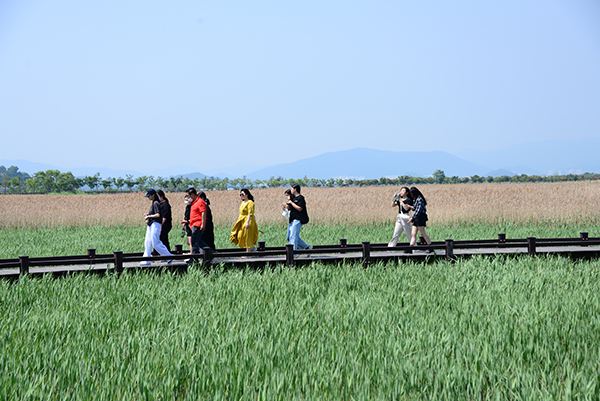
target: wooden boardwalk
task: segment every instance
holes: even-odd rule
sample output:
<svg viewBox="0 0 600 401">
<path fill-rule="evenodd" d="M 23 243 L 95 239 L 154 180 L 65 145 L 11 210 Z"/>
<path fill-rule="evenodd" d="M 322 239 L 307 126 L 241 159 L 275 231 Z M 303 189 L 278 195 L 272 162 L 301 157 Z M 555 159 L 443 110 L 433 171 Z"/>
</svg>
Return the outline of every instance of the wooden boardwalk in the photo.
<svg viewBox="0 0 600 401">
<path fill-rule="evenodd" d="M 357 263 L 367 267 L 375 263 L 393 261 L 400 264 L 411 261 L 428 262 L 442 259 L 452 263 L 458 259 L 479 256 L 511 255 L 532 257 L 536 255 L 558 255 L 576 258 L 598 258 L 600 254 L 600 238 L 588 238 L 586 233 L 581 233 L 580 238 L 562 238 L 538 239 L 531 237 L 524 239 L 506 239 L 503 234 L 493 240 L 455 241 L 449 239 L 443 242 L 434 242 L 429 246 L 419 245 L 416 252 L 405 253 L 410 247 L 406 243 L 389 249 L 386 244 L 372 244 L 365 242 L 358 244 L 347 244 L 343 238 L 338 245 L 318 245 L 309 250 L 293 251 L 291 246 L 266 248 L 264 242 L 260 243 L 257 251 L 249 254 L 239 249 L 219 249 L 215 251 L 206 248 L 203 255 L 194 255 L 194 259 L 206 269 L 216 266 L 241 269 L 271 267 L 278 265 L 290 266 L 304 266 L 315 262 L 331 264 Z M 117 251 L 112 254 L 96 255 L 94 249 L 89 249 L 87 255 L 63 256 L 40 258 L 30 258 L 24 255 L 17 259 L 0 259 L 0 279 L 17 279 L 23 275 L 36 276 L 51 275 L 55 277 L 78 273 L 91 274 L 121 273 L 125 271 L 164 271 L 187 272 L 190 256 L 182 252 L 181 244 L 175 247 L 178 254 L 171 257 L 158 257 L 144 258 L 141 253 L 131 253 L 127 254 Z M 152 263 L 148 266 L 140 266 L 141 261 Z"/>
</svg>

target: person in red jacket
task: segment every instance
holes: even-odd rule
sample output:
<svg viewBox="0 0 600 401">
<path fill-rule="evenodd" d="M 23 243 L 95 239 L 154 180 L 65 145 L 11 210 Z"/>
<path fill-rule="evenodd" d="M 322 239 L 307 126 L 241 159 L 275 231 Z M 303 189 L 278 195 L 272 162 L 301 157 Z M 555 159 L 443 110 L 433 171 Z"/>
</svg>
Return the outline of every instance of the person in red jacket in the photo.
<svg viewBox="0 0 600 401">
<path fill-rule="evenodd" d="M 203 241 L 202 236 L 206 226 L 206 205 L 203 199 L 199 197 L 195 188 L 189 188 L 186 192 L 192 200 L 190 212 L 190 220 L 189 224 L 191 228 L 192 234 L 191 238 L 192 254 L 200 254 L 202 249 L 209 246 Z"/>
</svg>

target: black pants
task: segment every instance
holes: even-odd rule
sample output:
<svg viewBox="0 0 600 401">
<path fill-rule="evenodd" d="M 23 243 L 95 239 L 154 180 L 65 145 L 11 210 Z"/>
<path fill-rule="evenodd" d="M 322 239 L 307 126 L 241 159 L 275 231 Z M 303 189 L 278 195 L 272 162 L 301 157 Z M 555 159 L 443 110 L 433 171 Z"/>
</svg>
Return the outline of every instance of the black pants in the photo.
<svg viewBox="0 0 600 401">
<path fill-rule="evenodd" d="M 160 236 L 159 237 L 160 241 L 164 244 L 167 249 L 171 252 L 168 236 L 169 233 L 172 227 L 173 226 L 167 225 L 162 225 L 161 232 Z M 153 256 L 157 256 L 160 254 L 155 250 L 153 250 L 152 253 Z"/>
<path fill-rule="evenodd" d="M 169 251 L 171 251 L 169 242 L 168 235 L 172 228 L 172 226 L 170 225 L 163 225 L 161 230 L 160 239 L 161 241 Z"/>
<path fill-rule="evenodd" d="M 192 254 L 196 254 L 200 253 L 200 249 L 201 249 L 209 246 L 203 241 L 202 237 L 203 231 L 198 227 L 194 226 L 190 229 L 192 229 L 191 243 L 192 249 Z"/>
</svg>

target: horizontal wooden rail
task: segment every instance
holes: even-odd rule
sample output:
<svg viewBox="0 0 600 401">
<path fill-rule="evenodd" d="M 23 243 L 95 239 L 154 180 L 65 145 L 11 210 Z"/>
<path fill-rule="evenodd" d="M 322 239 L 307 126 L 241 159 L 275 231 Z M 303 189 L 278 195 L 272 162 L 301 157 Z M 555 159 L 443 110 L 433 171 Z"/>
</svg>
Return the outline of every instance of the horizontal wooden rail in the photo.
<svg viewBox="0 0 600 401">
<path fill-rule="evenodd" d="M 158 262 L 162 263 L 151 267 L 163 268 L 168 265 L 182 267 L 194 261 L 208 268 L 211 264 L 252 265 L 283 263 L 288 266 L 317 260 L 337 262 L 345 260 L 360 261 L 365 268 L 380 260 L 411 258 L 427 259 L 431 256 L 443 256 L 453 263 L 457 257 L 465 257 L 480 254 L 492 255 L 497 253 L 510 254 L 526 254 L 534 256 L 540 253 L 555 253 L 600 256 L 600 238 L 590 238 L 586 232 L 581 232 L 579 238 L 539 238 L 509 239 L 503 234 L 498 234 L 498 239 L 470 240 L 458 240 L 448 239 L 427 245 L 421 244 L 417 247 L 412 247 L 407 243 L 402 243 L 394 247 L 388 247 L 387 243 L 371 243 L 367 241 L 357 244 L 348 244 L 346 239 L 340 239 L 339 244 L 323 245 L 316 245 L 309 249 L 294 251 L 291 245 L 275 247 L 266 247 L 263 240 L 259 243 L 256 251 L 250 253 L 238 248 L 216 249 L 204 248 L 201 254 L 184 254 L 181 245 L 176 245 L 176 254 L 171 256 L 154 256 L 144 257 L 142 252 L 126 253 L 119 251 L 109 254 L 96 254 L 93 248 L 88 249 L 86 255 L 39 257 L 31 257 L 24 255 L 17 258 L 0 260 L 0 277 L 13 277 L 32 273 L 41 274 L 57 272 L 84 272 L 88 271 L 101 272 L 112 270 L 118 273 L 139 266 L 138 262 Z M 415 250 L 424 252 L 420 254 L 405 252 Z M 90 266 L 83 270 L 80 266 Z"/>
</svg>

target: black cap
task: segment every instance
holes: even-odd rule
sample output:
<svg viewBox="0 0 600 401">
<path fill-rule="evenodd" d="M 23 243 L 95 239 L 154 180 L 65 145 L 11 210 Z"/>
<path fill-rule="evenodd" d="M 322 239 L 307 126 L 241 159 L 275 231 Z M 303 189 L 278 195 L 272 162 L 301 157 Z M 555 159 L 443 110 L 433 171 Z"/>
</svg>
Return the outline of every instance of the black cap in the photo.
<svg viewBox="0 0 600 401">
<path fill-rule="evenodd" d="M 156 195 L 157 194 L 155 190 L 151 188 L 149 189 L 148 189 L 146 194 L 145 197 L 148 197 L 152 195 Z"/>
</svg>

